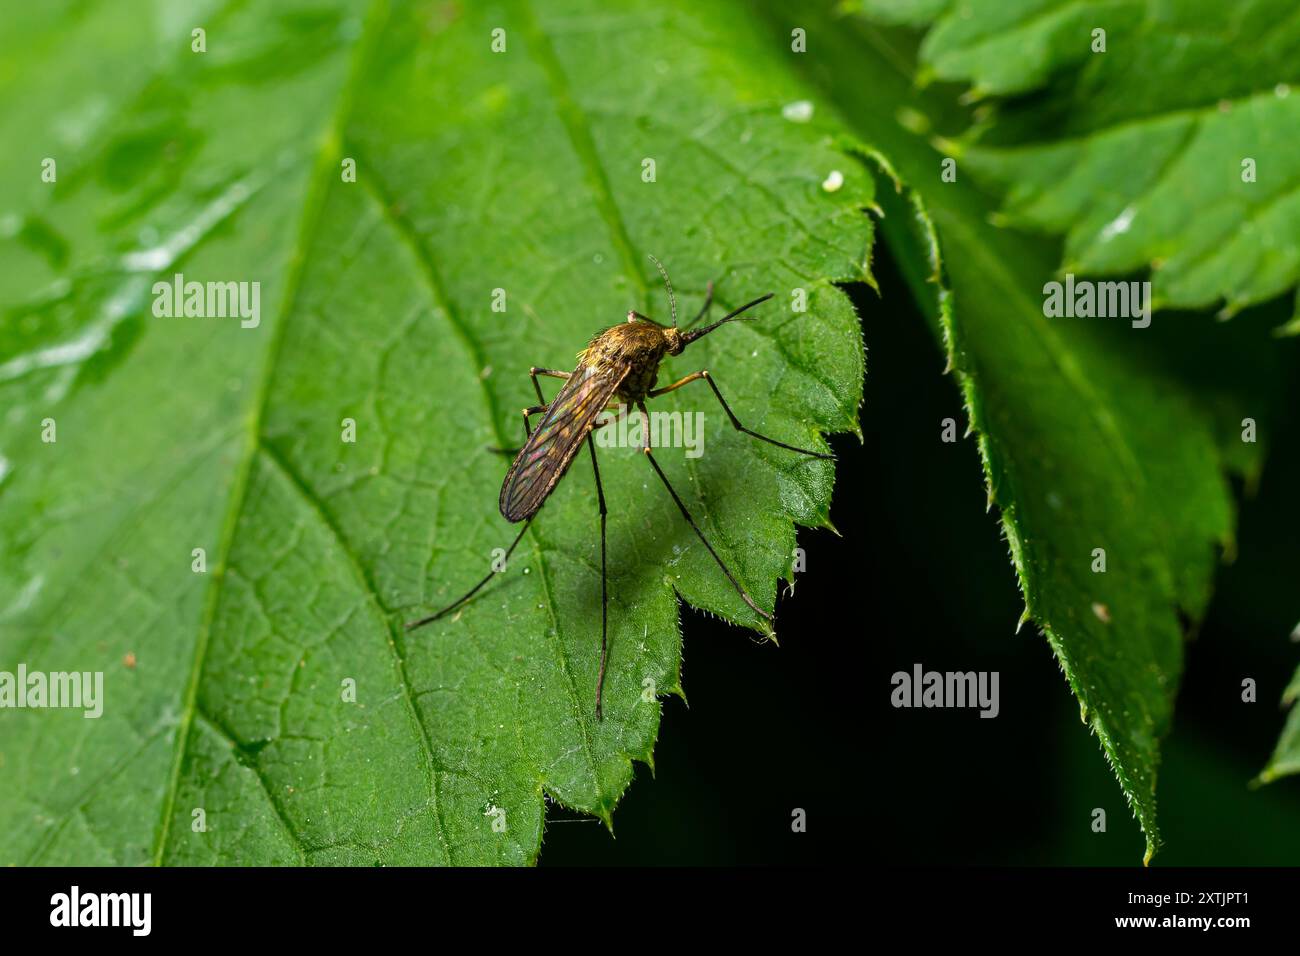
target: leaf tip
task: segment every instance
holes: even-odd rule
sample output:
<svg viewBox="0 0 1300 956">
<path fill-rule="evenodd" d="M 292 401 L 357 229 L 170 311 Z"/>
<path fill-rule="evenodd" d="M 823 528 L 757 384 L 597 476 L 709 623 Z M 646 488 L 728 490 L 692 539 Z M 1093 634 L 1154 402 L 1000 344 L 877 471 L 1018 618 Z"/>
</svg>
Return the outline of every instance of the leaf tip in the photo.
<svg viewBox="0 0 1300 956">
<path fill-rule="evenodd" d="M 960 159 L 964 153 L 964 148 L 958 140 L 946 136 L 936 135 L 930 139 L 931 145 L 934 149 L 948 157 L 956 159 Z"/>
</svg>

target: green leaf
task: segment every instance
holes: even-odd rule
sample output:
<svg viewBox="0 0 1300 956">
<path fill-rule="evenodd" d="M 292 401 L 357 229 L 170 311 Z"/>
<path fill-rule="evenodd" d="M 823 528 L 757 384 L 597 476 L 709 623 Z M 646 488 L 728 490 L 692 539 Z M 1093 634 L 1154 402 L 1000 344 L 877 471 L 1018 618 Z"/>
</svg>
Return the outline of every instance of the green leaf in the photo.
<svg viewBox="0 0 1300 956">
<path fill-rule="evenodd" d="M 1128 321 L 1048 319 L 1043 311 L 1043 284 L 1051 278 L 1054 249 L 989 224 L 990 205 L 963 177 L 949 183 L 940 178 L 942 155 L 917 131 L 916 116 L 939 127 L 960 120 L 960 110 L 940 94 L 917 94 L 906 48 L 858 19 L 810 19 L 810 35 L 817 37 L 822 54 L 808 66 L 851 124 L 885 155 L 912 192 L 882 191 L 883 234 L 919 300 L 935 315 L 950 367 L 955 372 L 984 464 L 991 506 L 997 504 L 1029 618 L 1042 629 L 1146 836 L 1146 860 L 1158 845 L 1156 786 L 1160 739 L 1168 730 L 1182 667 L 1183 616 L 1195 620 L 1207 607 L 1217 548 L 1232 547 L 1233 510 L 1225 470 L 1253 459 L 1253 452 L 1231 451 L 1230 424 L 1243 408 L 1222 375 L 1192 389 L 1170 358 L 1201 339 L 1205 355 L 1222 354 L 1226 327 L 1200 323 L 1201 332 L 1184 336 L 1132 328 Z M 851 85 L 832 81 L 851 62 L 859 80 Z M 1105 573 L 1095 573 L 1096 549 L 1105 549 Z"/>
<path fill-rule="evenodd" d="M 950 144 L 964 169 L 1006 188 L 1005 221 L 1066 236 L 1062 272 L 1114 275 L 1151 270 L 1155 302 L 1161 307 L 1201 309 L 1222 303 L 1226 315 L 1285 293 L 1300 279 L 1300 168 L 1293 145 L 1300 132 L 1300 96 L 1292 95 L 1300 57 L 1300 23 L 1291 0 L 1246 0 L 1233 4 L 1230 18 L 1214 0 L 1180 0 L 1156 4 L 1127 0 L 973 0 L 957 3 L 867 1 L 867 14 L 933 25 L 921 48 L 921 58 L 936 78 L 973 83 L 972 97 L 1005 96 L 1039 90 L 1039 95 L 985 104 L 983 123 L 961 142 Z M 1104 30 L 1105 50 L 1094 52 L 1094 30 Z"/>
<path fill-rule="evenodd" d="M 655 694 L 681 693 L 678 598 L 749 627 L 757 625 L 633 448 L 601 451 L 609 518 L 611 656 L 603 723 L 593 717 L 600 623 L 598 523 L 588 464 L 581 460 L 530 528 L 505 573 L 455 616 L 408 635 L 400 624 L 458 597 L 515 535 L 495 509 L 506 462 L 487 449 L 521 441 L 519 408 L 534 402 L 528 366 L 568 367 L 591 334 L 635 308 L 666 320 L 669 303 L 648 254 L 665 262 L 687 316 L 713 280 L 721 307 L 775 291 L 754 322 L 731 324 L 665 365 L 662 382 L 707 366 L 744 423 L 795 445 L 821 447 L 820 432 L 855 430 L 864 364 L 856 314 L 834 281 L 867 279 L 872 179 L 806 110 L 788 52 L 745 21 L 742 6 L 639 2 L 613 11 L 591 0 L 541 4 L 376 3 L 362 16 L 348 0 L 301 0 L 272 4 L 160 3 L 143 30 L 136 3 L 24 5 L 6 25 L 0 88 L 0 180 L 21 184 L 2 199 L 0 246 L 0 670 L 104 672 L 103 717 L 65 710 L 13 710 L 0 715 L 0 861 L 7 863 L 526 863 L 538 855 L 547 797 L 609 820 L 638 760 L 650 762 L 660 714 Z M 704 386 L 667 395 L 662 408 L 705 413 L 703 457 L 664 448 L 662 465 L 740 581 L 769 609 L 791 566 L 795 524 L 826 525 L 834 469 L 736 434 Z M 260 282 L 260 320 L 156 316 L 154 284 L 180 273 L 189 281 Z M 42 158 L 57 159 L 57 182 L 41 182 Z M 206 53 L 191 52 L 194 26 L 206 29 Z M 807 290 L 808 313 L 792 313 L 795 290 Z M 356 443 L 341 441 L 344 419 L 356 421 Z M 42 442 L 42 420 L 53 419 L 57 442 Z"/>
<path fill-rule="evenodd" d="M 1268 783 L 1285 776 L 1300 773 L 1300 707 L 1295 706 L 1300 699 L 1300 668 L 1298 668 L 1290 683 L 1283 693 L 1282 706 L 1291 708 L 1274 751 L 1267 764 L 1257 779 L 1257 783 Z M 1300 624 L 1295 631 L 1300 632 Z"/>
</svg>

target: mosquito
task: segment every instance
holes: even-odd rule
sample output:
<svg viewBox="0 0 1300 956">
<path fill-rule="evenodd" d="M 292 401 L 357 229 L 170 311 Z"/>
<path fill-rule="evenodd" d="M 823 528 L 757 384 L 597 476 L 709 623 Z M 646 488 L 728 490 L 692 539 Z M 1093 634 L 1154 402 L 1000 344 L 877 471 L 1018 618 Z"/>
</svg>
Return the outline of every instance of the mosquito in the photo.
<svg viewBox="0 0 1300 956">
<path fill-rule="evenodd" d="M 626 321 L 597 333 L 578 357 L 574 371 L 532 367 L 529 372 L 539 404 L 523 409 L 525 440 L 505 476 L 499 498 L 500 513 L 511 523 L 525 523 L 505 553 L 507 561 L 535 516 L 574 461 L 585 441 L 592 460 L 600 519 L 602 626 L 595 712 L 597 720 L 603 719 L 602 702 L 607 660 L 607 621 L 606 505 L 592 433 L 605 423 L 598 420 L 601 412 L 619 406 L 636 409 L 642 423 L 642 452 L 687 522 L 744 602 L 770 624 L 774 618 L 754 601 L 704 535 L 653 455 L 646 402 L 697 381 L 706 381 L 735 429 L 761 441 L 813 458 L 832 459 L 832 455 L 784 443 L 745 427 L 730 407 L 708 369 L 698 370 L 665 387 L 655 388 L 662 358 L 680 355 L 688 345 L 772 298 L 774 293 L 763 294 L 701 329 L 690 328 L 706 317 L 712 304 L 713 284 L 709 282 L 703 307 L 691 322 L 679 330 L 675 296 L 664 266 L 650 255 L 666 282 L 673 324 L 667 327 L 635 311 L 628 312 Z M 436 621 L 469 601 L 497 572 L 491 571 L 460 598 L 433 614 L 405 624 L 408 631 Z M 546 402 L 538 378 L 543 376 L 566 381 L 552 401 Z M 530 425 L 533 415 L 543 416 L 535 429 Z"/>
</svg>

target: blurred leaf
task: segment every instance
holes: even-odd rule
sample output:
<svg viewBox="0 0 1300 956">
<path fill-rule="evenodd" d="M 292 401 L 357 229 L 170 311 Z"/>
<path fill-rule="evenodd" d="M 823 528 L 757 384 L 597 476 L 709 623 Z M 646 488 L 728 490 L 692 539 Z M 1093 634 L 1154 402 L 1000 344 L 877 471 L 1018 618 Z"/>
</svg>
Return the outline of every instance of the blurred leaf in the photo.
<svg viewBox="0 0 1300 956">
<path fill-rule="evenodd" d="M 1283 694 L 1282 705 L 1291 708 L 1275 749 L 1267 764 L 1258 777 L 1259 783 L 1268 783 L 1285 776 L 1300 773 L 1300 707 L 1295 706 L 1300 699 L 1300 669 L 1299 667 Z M 1300 633 L 1300 624 L 1296 630 Z"/>
<path fill-rule="evenodd" d="M 965 179 L 941 180 L 941 155 L 915 131 L 915 115 L 937 124 L 951 122 L 958 110 L 942 96 L 917 94 L 904 47 L 860 20 L 809 19 L 821 51 L 807 66 L 848 121 L 884 154 L 910 190 L 895 196 L 882 189 L 883 235 L 917 295 L 935 317 L 984 459 L 990 505 L 997 504 L 1029 617 L 1043 630 L 1146 835 L 1148 859 L 1159 843 L 1155 797 L 1160 738 L 1168 731 L 1182 667 L 1183 618 L 1199 619 L 1208 603 L 1217 547 L 1232 547 L 1233 511 L 1225 470 L 1234 465 L 1258 464 L 1258 446 L 1231 452 L 1224 427 L 1241 403 L 1204 402 L 1168 364 L 1166 352 L 1188 347 L 1173 325 L 1134 330 L 1126 320 L 1045 318 L 1042 285 L 1052 277 L 1053 248 L 988 224 L 990 205 Z M 1093 573 L 1098 548 L 1105 550 L 1106 573 Z M 851 65 L 858 79 L 852 85 L 835 81 Z M 1200 387 L 1217 395 L 1224 382 L 1209 380 Z M 1225 348 L 1221 334 L 1211 349 Z"/>
<path fill-rule="evenodd" d="M 66 710 L 4 712 L 0 746 L 0 861 L 11 863 L 522 863 L 536 858 L 547 796 L 609 820 L 637 760 L 650 761 L 660 713 L 653 694 L 681 692 L 677 597 L 748 626 L 756 624 L 632 448 L 605 452 L 602 473 L 610 501 L 611 659 L 603 724 L 593 718 L 600 612 L 597 510 L 583 461 L 531 527 L 509 570 L 452 620 L 406 635 L 400 623 L 444 604 L 474 582 L 515 533 L 495 511 L 504 462 L 486 447 L 519 443 L 521 406 L 533 403 L 528 366 L 568 367 L 589 336 L 634 308 L 667 318 L 667 299 L 647 253 L 665 261 L 688 315 L 713 279 L 724 307 L 775 290 L 756 322 L 730 325 L 663 369 L 663 380 L 708 366 L 745 424 L 799 445 L 818 445 L 821 431 L 854 431 L 864 366 L 856 314 L 834 281 L 867 279 L 872 181 L 806 111 L 786 54 L 746 23 L 742 7 L 641 2 L 613 10 L 589 0 L 541 4 L 376 3 L 363 18 L 348 0 L 231 4 L 27 4 L 6 26 L 0 86 L 0 180 L 17 184 L 0 207 L 0 400 L 0 669 L 105 671 L 105 714 L 97 721 Z M 704 388 L 672 393 L 665 408 L 705 412 L 704 457 L 662 452 L 664 467 L 738 577 L 769 608 L 792 563 L 794 524 L 825 525 L 834 469 L 737 436 Z M 260 282 L 261 320 L 155 317 L 152 285 L 179 272 L 191 281 Z M 207 53 L 190 52 L 193 25 L 205 25 Z M 39 180 L 45 156 L 57 158 L 57 184 Z M 57 443 L 40 441 L 44 418 L 57 421 Z M 791 313 L 796 289 L 808 294 L 808 314 Z M 356 443 L 339 440 L 344 419 L 356 421 Z M 845 177 L 837 192 L 821 186 L 837 168 Z"/>
<path fill-rule="evenodd" d="M 921 47 L 921 58 L 935 78 L 973 83 L 972 97 L 1007 96 L 1038 90 L 1038 95 L 985 104 L 981 126 L 961 142 L 948 144 L 964 168 L 1007 187 L 1004 215 L 1010 222 L 1066 236 L 1062 272 L 1110 275 L 1150 270 L 1158 307 L 1207 308 L 1222 302 L 1228 315 L 1291 290 L 1300 276 L 1300 165 L 1293 145 L 1300 134 L 1300 99 L 1290 88 L 1300 77 L 1300 24 L 1292 0 L 1242 0 L 1227 9 L 1217 0 L 1084 0 L 1063 4 L 1053 0 L 914 0 L 862 0 L 863 11 L 886 20 L 933 24 Z M 1094 52 L 1096 30 L 1104 30 L 1105 51 Z"/>
</svg>

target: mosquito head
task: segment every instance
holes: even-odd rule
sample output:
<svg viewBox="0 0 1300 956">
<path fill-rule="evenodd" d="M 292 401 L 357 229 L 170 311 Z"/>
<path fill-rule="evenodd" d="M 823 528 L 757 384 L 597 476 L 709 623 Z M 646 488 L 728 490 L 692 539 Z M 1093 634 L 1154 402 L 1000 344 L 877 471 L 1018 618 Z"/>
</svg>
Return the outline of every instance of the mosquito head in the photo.
<svg viewBox="0 0 1300 956">
<path fill-rule="evenodd" d="M 663 329 L 667 353 L 671 355 L 679 355 L 684 350 L 687 340 L 688 332 L 682 332 L 674 326 Z"/>
<path fill-rule="evenodd" d="M 701 329 L 697 329 L 677 334 L 680 341 L 680 347 L 673 352 L 670 344 L 670 353 L 677 354 L 687 345 L 700 338 L 727 322 L 740 317 L 742 313 L 772 298 L 774 294 L 768 293 L 739 307 L 726 315 L 720 320 Z"/>
</svg>

